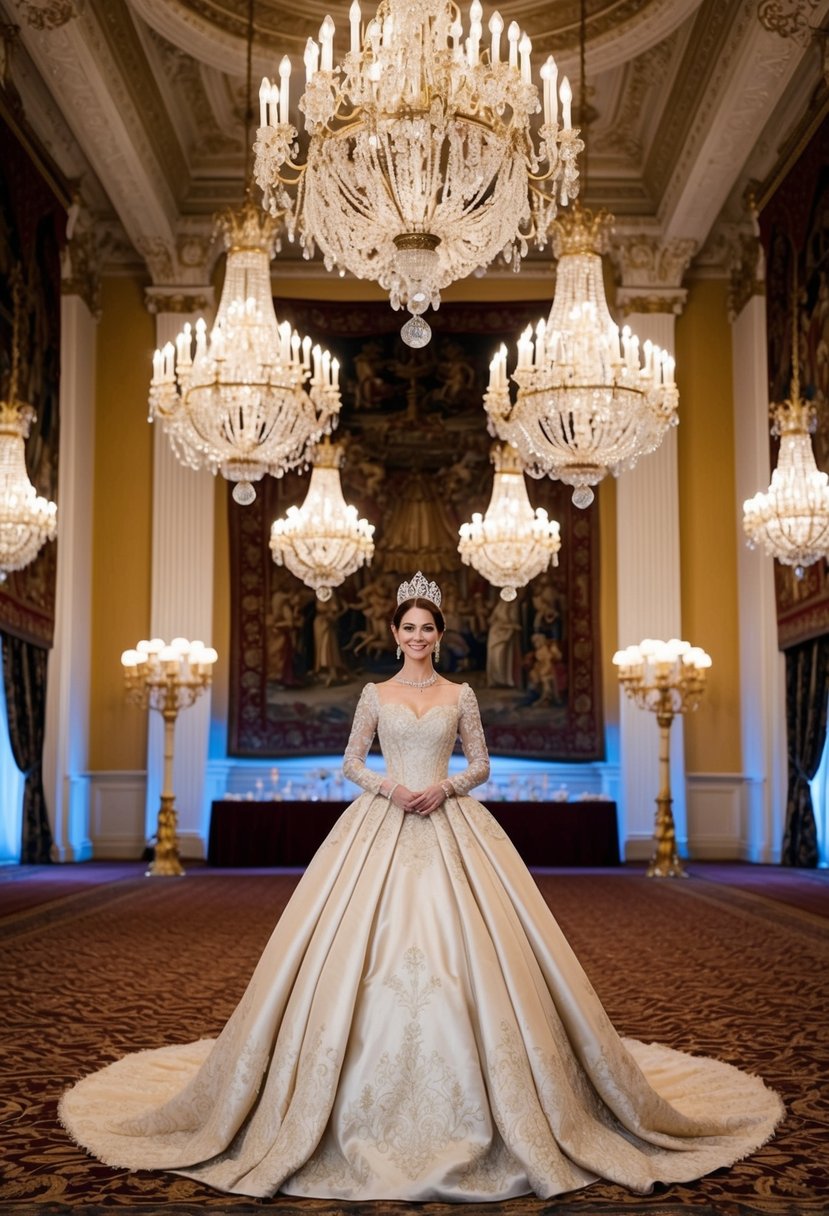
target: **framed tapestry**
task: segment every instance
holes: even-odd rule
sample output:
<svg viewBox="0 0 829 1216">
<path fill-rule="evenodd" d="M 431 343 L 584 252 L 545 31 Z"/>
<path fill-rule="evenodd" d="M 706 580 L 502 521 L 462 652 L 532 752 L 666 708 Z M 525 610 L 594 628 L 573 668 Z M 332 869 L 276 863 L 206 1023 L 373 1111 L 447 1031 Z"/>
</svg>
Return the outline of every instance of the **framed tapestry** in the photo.
<svg viewBox="0 0 829 1216">
<path fill-rule="evenodd" d="M 817 468 L 829 474 L 829 120 L 824 120 L 811 142 L 761 212 L 760 223 L 766 263 L 768 339 L 769 401 L 776 404 L 789 397 L 792 374 L 792 291 L 795 274 L 798 288 L 797 313 L 798 353 L 801 397 L 815 405 L 816 427 L 812 440 Z M 774 562 L 779 647 L 783 649 L 829 633 L 829 572 L 823 559 L 806 568 L 799 579 L 792 568 Z M 771 467 L 776 467 L 779 444 L 772 440 Z"/>
<path fill-rule="evenodd" d="M 528 480 L 531 501 L 561 523 L 560 566 L 537 578 L 510 604 L 458 557 L 458 525 L 487 506 L 492 486 L 491 446 L 482 402 L 492 353 L 545 311 L 543 304 L 443 305 L 434 318 L 431 344 L 413 351 L 398 338 L 401 317 L 384 304 L 311 303 L 276 300 L 277 315 L 325 346 L 340 360 L 343 406 L 334 440 L 344 446 L 343 488 L 346 499 L 375 525 L 375 555 L 371 566 L 348 578 L 326 604 L 272 559 L 268 544 L 271 523 L 306 496 L 308 475 L 263 479 L 252 507 L 238 507 L 229 496 L 232 618 L 229 752 L 246 758 L 342 752 L 358 696 L 366 681 L 388 679 L 397 668 L 389 625 L 399 583 L 419 569 L 441 585 L 447 628 L 441 647 L 440 670 L 450 678 L 472 684 L 479 700 L 490 749 L 495 754 L 552 760 L 591 761 L 603 756 L 598 597 L 598 509 L 579 510 L 570 503 L 570 491 L 559 482 Z"/>
</svg>

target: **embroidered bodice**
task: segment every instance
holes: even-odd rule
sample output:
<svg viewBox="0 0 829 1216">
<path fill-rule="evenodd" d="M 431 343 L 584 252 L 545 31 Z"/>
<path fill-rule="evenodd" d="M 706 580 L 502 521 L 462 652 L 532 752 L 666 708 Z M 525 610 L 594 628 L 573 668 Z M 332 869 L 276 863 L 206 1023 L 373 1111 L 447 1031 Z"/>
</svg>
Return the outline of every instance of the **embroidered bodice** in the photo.
<svg viewBox="0 0 829 1216">
<path fill-rule="evenodd" d="M 462 684 L 457 705 L 434 705 L 419 715 L 405 703 L 381 703 L 375 684 L 369 683 L 364 687 L 357 706 L 348 743 L 344 753 L 343 772 L 348 779 L 368 791 L 377 793 L 386 775 L 415 791 L 447 778 L 449 760 L 459 735 L 468 767 L 450 778 L 456 794 L 461 797 L 489 778 L 489 759 L 476 697 L 468 684 Z M 376 734 L 379 739 L 387 769 L 387 775 L 368 768 L 364 762 Z"/>
</svg>

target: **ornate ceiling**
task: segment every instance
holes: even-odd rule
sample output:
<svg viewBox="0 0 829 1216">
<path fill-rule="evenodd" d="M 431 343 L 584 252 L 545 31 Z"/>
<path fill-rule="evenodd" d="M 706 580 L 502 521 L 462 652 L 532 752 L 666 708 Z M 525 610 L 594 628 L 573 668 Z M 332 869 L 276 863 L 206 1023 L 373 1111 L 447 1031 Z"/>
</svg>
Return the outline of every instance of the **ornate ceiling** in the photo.
<svg viewBox="0 0 829 1216">
<path fill-rule="evenodd" d="M 0 0 L 0 24 L 5 50 L 0 66 L 2 93 L 78 191 L 105 264 L 145 267 L 155 286 L 205 283 L 216 255 L 211 217 L 220 206 L 241 200 L 245 168 L 246 0 Z M 588 204 L 610 206 L 617 218 L 618 258 L 624 272 L 626 235 L 662 250 L 675 278 L 692 259 L 697 267 L 724 261 L 734 229 L 747 221 L 742 197 L 749 181 L 763 182 L 827 106 L 821 28 L 829 13 L 829 0 L 587 0 Z M 255 0 L 254 81 L 274 71 L 283 52 L 291 55 L 299 72 L 305 42 L 330 10 L 343 47 L 349 0 Z M 504 21 L 516 20 L 532 37 L 536 62 L 552 51 L 578 91 L 579 0 L 500 0 Z M 289 247 L 277 262 L 283 274 L 310 272 Z M 485 20 L 496 5 L 485 2 Z"/>
</svg>

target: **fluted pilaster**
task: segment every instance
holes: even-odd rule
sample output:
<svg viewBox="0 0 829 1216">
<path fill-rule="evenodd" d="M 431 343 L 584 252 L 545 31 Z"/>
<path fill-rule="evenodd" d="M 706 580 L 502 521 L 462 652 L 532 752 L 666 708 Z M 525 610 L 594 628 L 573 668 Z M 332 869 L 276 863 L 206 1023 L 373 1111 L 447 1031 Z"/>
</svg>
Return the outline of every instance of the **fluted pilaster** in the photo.
<svg viewBox="0 0 829 1216">
<path fill-rule="evenodd" d="M 635 469 L 620 476 L 617 485 L 618 611 L 618 640 L 621 648 L 647 637 L 668 638 L 681 635 L 679 518 L 676 428 L 671 428 L 657 451 L 641 459 Z M 658 734 L 653 714 L 637 708 L 620 693 L 621 820 L 626 856 L 636 858 L 650 855 L 658 780 Z M 674 354 L 675 313 L 682 305 L 671 295 L 663 312 L 632 313 L 624 318 L 641 341 L 647 339 Z M 682 719 L 675 720 L 671 733 L 671 775 L 674 817 L 681 851 L 687 838 L 685 807 L 685 775 Z"/>
<path fill-rule="evenodd" d="M 60 861 L 84 860 L 91 855 L 86 787 L 89 733 L 91 642 L 93 474 L 95 430 L 95 374 L 97 330 L 95 320 L 85 299 L 75 292 L 63 295 L 61 303 L 60 406 L 60 432 L 55 636 L 49 658 L 44 749 L 44 784 L 57 856 Z"/>
<path fill-rule="evenodd" d="M 748 861 L 779 862 L 786 794 L 785 668 L 783 654 L 778 650 L 773 560 L 759 550 L 748 550 L 742 525 L 742 502 L 768 486 L 771 478 L 769 439 L 767 372 L 766 296 L 754 293 L 732 321 L 734 421 L 738 596 L 739 600 L 741 733 L 743 764 L 747 792 L 744 848 Z"/>
<path fill-rule="evenodd" d="M 178 635 L 212 644 L 214 509 L 214 479 L 211 473 L 190 471 L 176 460 L 161 424 L 154 424 L 152 566 L 150 634 L 169 640 Z M 182 855 L 200 856 L 204 853 L 209 812 L 205 800 L 205 771 L 209 733 L 211 696 L 208 689 L 192 707 L 182 712 L 176 724 L 174 782 Z M 200 309 L 213 300 L 211 289 L 197 290 L 188 288 L 186 293 L 154 288 L 148 294 L 148 305 L 155 314 L 158 347 L 174 339 L 187 320 L 194 324 Z M 163 728 L 159 714 L 150 713 L 146 803 L 148 836 L 155 833 L 162 784 Z M 150 367 L 146 376 L 149 389 Z"/>
</svg>

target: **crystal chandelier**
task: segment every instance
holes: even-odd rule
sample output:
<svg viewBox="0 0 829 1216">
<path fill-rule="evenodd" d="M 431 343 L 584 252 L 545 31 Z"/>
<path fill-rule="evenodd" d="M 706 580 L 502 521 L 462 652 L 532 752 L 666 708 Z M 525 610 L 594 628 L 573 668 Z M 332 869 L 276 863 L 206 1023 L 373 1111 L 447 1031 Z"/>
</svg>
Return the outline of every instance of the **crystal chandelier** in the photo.
<svg viewBox="0 0 829 1216">
<path fill-rule="evenodd" d="M 492 456 L 495 469 L 491 499 L 485 515 L 474 513 L 471 522 L 463 523 L 460 528 L 459 552 L 464 563 L 472 566 L 491 584 L 501 588 L 501 598 L 510 602 L 516 598 L 516 588 L 523 587 L 552 564 L 557 565 L 560 546 L 560 529 L 557 521 L 549 520 L 543 508 L 533 509 L 529 501 L 524 475 L 518 453 L 507 444 L 496 444 Z"/>
<path fill-rule="evenodd" d="M 548 320 L 540 319 L 534 334 L 529 326 L 518 340 L 516 367 L 512 375 L 518 391 L 513 405 L 506 372 L 507 350 L 503 345 L 490 363 L 490 380 L 484 403 L 496 436 L 518 448 L 525 470 L 535 477 L 550 476 L 574 487 L 573 503 L 586 508 L 593 500 L 592 488 L 608 474 L 632 468 L 640 456 L 657 449 L 668 427 L 677 423 L 678 392 L 674 380 L 674 359 L 647 340 L 643 345 L 644 361 L 640 364 L 639 341 L 626 325 L 621 332 L 611 319 L 604 292 L 601 255 L 605 252 L 614 218 L 605 211 L 594 214 L 577 206 L 552 222 L 554 255 L 558 258 L 554 298 Z"/>
<path fill-rule="evenodd" d="M 374 526 L 358 516 L 357 508 L 345 502 L 340 481 L 341 448 L 324 440 L 315 450 L 309 487 L 303 505 L 289 507 L 286 516 L 275 521 L 271 528 L 270 547 L 276 565 L 284 565 L 300 580 L 315 591 L 319 601 L 331 599 L 332 590 L 364 564 L 369 564 L 374 552 L 373 534 Z"/>
<path fill-rule="evenodd" d="M 22 277 L 18 267 L 12 272 L 13 292 L 13 313 L 12 358 L 7 400 L 0 401 L 0 582 L 5 581 L 8 573 L 23 568 L 32 562 L 46 541 L 54 539 L 57 530 L 56 505 L 38 494 L 29 479 L 25 463 L 25 442 L 35 415 L 33 407 L 18 400 L 20 360 L 20 338 L 22 303 Z"/>
<path fill-rule="evenodd" d="M 269 268 L 278 226 L 247 198 L 239 210 L 228 210 L 218 218 L 227 251 L 227 266 L 220 304 L 208 339 L 206 322 L 200 318 L 195 327 L 195 352 L 191 327 L 188 323 L 175 341 L 155 352 L 150 395 L 150 418 L 160 418 L 179 461 L 193 469 L 207 468 L 235 483 L 232 497 L 244 506 L 255 500 L 254 482 L 269 474 L 279 477 L 292 468 L 307 464 L 307 450 L 325 434 L 329 434 L 340 409 L 339 364 L 332 356 L 276 319 L 271 292 Z"/>
<path fill-rule="evenodd" d="M 785 565 L 794 566 L 796 578 L 803 578 L 804 568 L 829 556 L 829 477 L 816 466 L 810 434 L 816 427 L 816 407 L 800 398 L 797 291 L 795 283 L 792 304 L 792 377 L 790 398 L 772 407 L 772 434 L 780 438 L 778 461 L 767 491 L 757 493 L 743 504 L 743 526 L 751 549 L 760 544 L 767 553 Z"/>
<path fill-rule="evenodd" d="M 551 55 L 542 67 L 543 117 L 534 146 L 529 117 L 541 109 L 531 72 L 531 41 L 513 21 L 502 44 L 504 21 L 498 12 L 492 13 L 485 38 L 481 3 L 472 0 L 465 39 L 459 8 L 450 0 L 384 0 L 365 27 L 358 0 L 350 8 L 350 50 L 335 67 L 333 53 L 335 25 L 328 15 L 321 26 L 319 44 L 309 38 L 305 51 L 306 89 L 299 103 L 309 140 L 304 163 L 289 115 L 291 62 L 285 55 L 279 66 L 279 84 L 262 80 L 255 172 L 271 214 L 284 216 L 290 238 L 297 232 L 306 258 L 319 246 L 327 265 L 379 283 L 396 309 L 405 307 L 413 315 L 403 328 L 403 339 L 413 346 L 425 345 L 431 332 L 420 314 L 439 305 L 441 289 L 504 254 L 517 267 L 532 235 L 543 244 L 551 218 L 577 191 L 576 156 L 583 146 L 571 124 L 572 93 L 566 77 L 557 93 L 557 68 Z"/>
<path fill-rule="evenodd" d="M 216 218 L 227 253 L 225 278 L 217 314 L 208 338 L 205 320 L 197 321 L 194 337 L 189 323 L 172 343 L 155 352 L 150 395 L 150 420 L 160 418 L 177 459 L 192 469 L 207 468 L 234 483 L 233 499 L 243 506 L 257 497 L 252 483 L 269 474 L 279 477 L 294 467 L 307 466 L 309 449 L 333 428 L 340 408 L 339 363 L 328 353 L 295 332 L 287 321 L 277 322 L 271 293 L 270 266 L 280 224 L 264 214 L 252 201 L 252 177 L 249 163 L 244 204 L 237 210 L 228 209 Z M 248 0 L 245 148 L 249 158 L 252 91 L 253 0 Z"/>
</svg>

